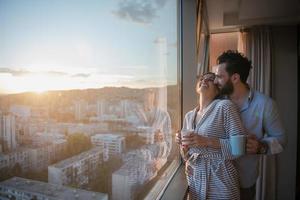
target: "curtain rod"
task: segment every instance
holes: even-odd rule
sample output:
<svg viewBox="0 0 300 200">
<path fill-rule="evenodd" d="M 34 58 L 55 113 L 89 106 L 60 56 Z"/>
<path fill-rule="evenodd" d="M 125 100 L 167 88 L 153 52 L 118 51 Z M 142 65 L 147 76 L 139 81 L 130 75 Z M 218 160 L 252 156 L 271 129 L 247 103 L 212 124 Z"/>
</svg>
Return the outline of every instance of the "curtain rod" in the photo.
<svg viewBox="0 0 300 200">
<path fill-rule="evenodd" d="M 246 32 L 250 29 L 246 28 L 231 28 L 227 29 L 219 29 L 218 31 L 218 29 L 211 31 L 210 30 L 210 34 L 216 34 L 220 33 L 220 34 L 224 33 L 228 33 L 241 32 Z"/>
</svg>

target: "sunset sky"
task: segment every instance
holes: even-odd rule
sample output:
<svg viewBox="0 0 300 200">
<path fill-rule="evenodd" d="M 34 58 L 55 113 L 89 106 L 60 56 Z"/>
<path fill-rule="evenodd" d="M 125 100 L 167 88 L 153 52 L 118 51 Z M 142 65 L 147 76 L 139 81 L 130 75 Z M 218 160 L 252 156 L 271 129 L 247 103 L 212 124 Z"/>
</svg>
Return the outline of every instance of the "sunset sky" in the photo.
<svg viewBox="0 0 300 200">
<path fill-rule="evenodd" d="M 0 93 L 15 93 L 27 91 L 37 91 L 94 88 L 110 86 L 147 87 L 168 84 L 175 84 L 177 80 L 177 7 L 176 0 L 0 0 Z"/>
</svg>

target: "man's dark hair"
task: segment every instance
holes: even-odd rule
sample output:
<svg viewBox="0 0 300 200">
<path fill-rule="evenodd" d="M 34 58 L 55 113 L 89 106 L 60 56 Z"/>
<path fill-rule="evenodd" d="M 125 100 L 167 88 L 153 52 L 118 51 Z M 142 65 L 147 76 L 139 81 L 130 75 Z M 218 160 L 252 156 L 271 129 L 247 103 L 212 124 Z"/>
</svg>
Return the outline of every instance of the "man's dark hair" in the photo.
<svg viewBox="0 0 300 200">
<path fill-rule="evenodd" d="M 230 50 L 223 52 L 217 59 L 217 63 L 220 64 L 226 63 L 225 68 L 226 70 L 230 76 L 236 73 L 240 75 L 240 79 L 245 85 L 249 74 L 249 72 L 252 67 L 251 65 L 251 61 L 246 57 L 242 54 L 237 51 L 231 50 Z"/>
</svg>

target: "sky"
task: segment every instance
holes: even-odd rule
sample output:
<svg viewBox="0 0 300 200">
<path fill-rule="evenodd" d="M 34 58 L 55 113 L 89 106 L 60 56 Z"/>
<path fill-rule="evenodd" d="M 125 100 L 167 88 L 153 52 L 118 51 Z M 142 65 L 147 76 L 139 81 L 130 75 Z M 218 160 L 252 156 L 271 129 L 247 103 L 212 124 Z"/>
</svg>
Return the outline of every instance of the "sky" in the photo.
<svg viewBox="0 0 300 200">
<path fill-rule="evenodd" d="M 122 86 L 138 88 L 158 86 L 177 83 L 177 0 L 0 0 L 0 94 L 7 93 L 16 93 L 28 91 L 42 92 L 49 90 L 60 90 L 94 88 L 99 88 L 107 86 Z"/>
</svg>

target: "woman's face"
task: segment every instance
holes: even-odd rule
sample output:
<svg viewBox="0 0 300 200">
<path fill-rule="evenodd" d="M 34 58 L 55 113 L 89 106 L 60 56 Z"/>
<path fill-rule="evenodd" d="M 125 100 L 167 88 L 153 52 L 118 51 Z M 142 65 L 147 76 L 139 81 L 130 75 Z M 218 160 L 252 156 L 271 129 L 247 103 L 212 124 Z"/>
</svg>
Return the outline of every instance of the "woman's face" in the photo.
<svg viewBox="0 0 300 200">
<path fill-rule="evenodd" d="M 214 97 L 218 95 L 219 94 L 219 90 L 216 84 L 214 84 L 215 76 L 215 74 L 211 73 L 209 73 L 202 76 L 198 79 L 196 90 L 197 90 L 197 93 L 205 95 L 213 96 Z"/>
</svg>

